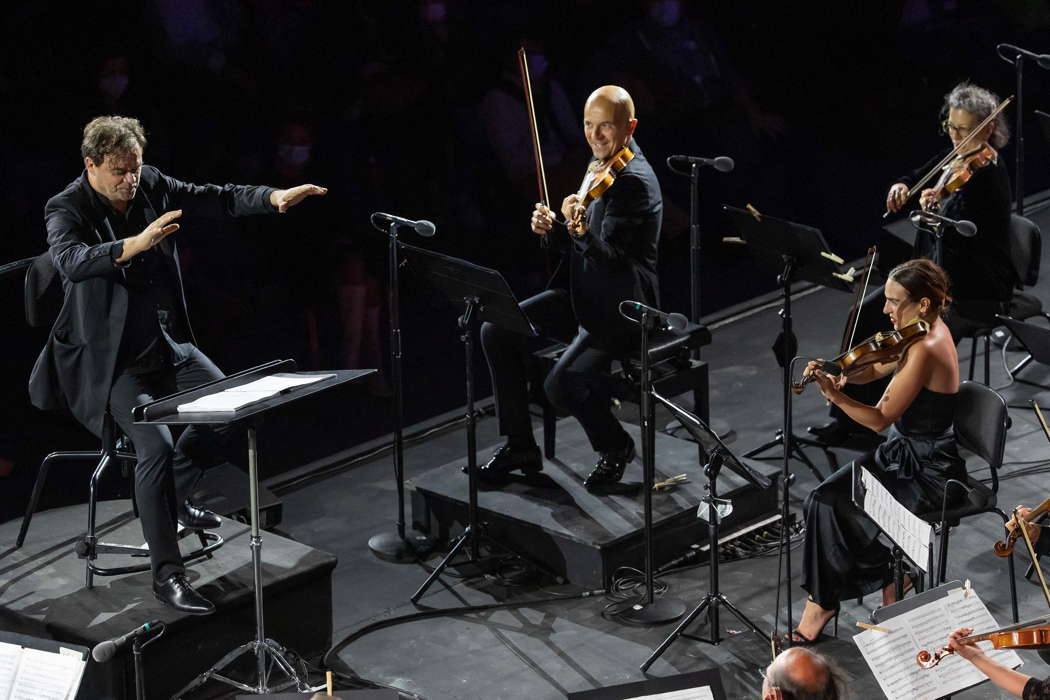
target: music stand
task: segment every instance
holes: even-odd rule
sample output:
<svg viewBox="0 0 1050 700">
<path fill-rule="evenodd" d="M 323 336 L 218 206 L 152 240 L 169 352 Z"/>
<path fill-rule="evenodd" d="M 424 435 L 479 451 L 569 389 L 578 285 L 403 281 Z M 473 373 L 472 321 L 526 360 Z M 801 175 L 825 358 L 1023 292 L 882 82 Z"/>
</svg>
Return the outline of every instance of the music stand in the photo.
<svg viewBox="0 0 1050 700">
<path fill-rule="evenodd" d="M 464 348 L 467 434 L 468 522 L 464 530 L 452 545 L 447 554 L 410 599 L 415 604 L 464 546 L 469 545 L 469 561 L 476 564 L 479 560 L 480 528 L 477 511 L 478 504 L 476 428 L 473 374 L 474 358 L 474 336 L 482 321 L 487 321 L 506 330 L 532 337 L 539 335 L 521 309 L 507 282 L 499 272 L 459 259 L 402 243 L 406 266 L 417 273 L 455 306 L 462 306 L 463 312 L 457 321 Z M 500 543 L 495 543 L 503 549 L 508 549 Z"/>
<path fill-rule="evenodd" d="M 754 472 L 736 458 L 712 429 L 695 415 L 683 409 L 653 390 L 652 396 L 667 407 L 700 446 L 702 457 L 706 462 L 704 473 L 708 477 L 707 494 L 702 501 L 708 505 L 709 591 L 675 629 L 653 652 L 639 668 L 644 673 L 680 635 L 717 646 L 720 642 L 718 608 L 724 605 L 744 624 L 767 643 L 771 643 L 770 637 L 759 629 L 749 618 L 732 604 L 719 588 L 719 566 L 718 555 L 719 525 L 722 514 L 717 507 L 730 502 L 717 497 L 717 479 L 720 469 L 725 466 L 752 485 L 761 488 L 768 487 L 770 482 L 763 476 Z M 685 628 L 706 609 L 711 637 L 706 639 L 685 633 Z"/>
<path fill-rule="evenodd" d="M 786 594 L 787 628 L 792 629 L 790 550 L 787 546 L 788 539 L 790 471 L 789 462 L 793 455 L 806 464 L 819 482 L 824 478 L 802 450 L 800 444 L 822 448 L 832 470 L 837 466 L 826 445 L 796 435 L 792 432 L 791 369 L 797 350 L 797 340 L 793 331 L 791 311 L 791 286 L 796 281 L 805 281 L 846 292 L 852 291 L 848 278 L 838 272 L 841 259 L 831 253 L 822 233 L 815 228 L 723 204 L 723 208 L 741 237 L 751 250 L 760 266 L 776 276 L 782 291 L 783 305 L 781 311 L 782 329 L 772 348 L 783 371 L 783 423 L 772 440 L 746 453 L 744 457 L 752 458 L 777 445 L 783 446 L 781 483 L 782 497 L 780 558 L 786 561 Z"/>
<path fill-rule="evenodd" d="M 310 691 L 308 684 L 300 678 L 285 657 L 283 646 L 265 636 L 264 621 L 261 550 L 262 544 L 259 522 L 257 429 L 267 412 L 303 398 L 364 377 L 377 371 L 373 369 L 357 370 L 334 370 L 326 372 L 299 372 L 300 375 L 330 375 L 320 381 L 291 388 L 233 411 L 215 412 L 179 412 L 177 406 L 278 373 L 296 372 L 295 360 L 280 360 L 270 362 L 241 372 L 134 408 L 133 419 L 138 424 L 165 425 L 188 425 L 199 424 L 217 426 L 243 424 L 247 431 L 248 440 L 250 540 L 252 560 L 256 626 L 256 637 L 225 655 L 209 669 L 200 674 L 178 693 L 179 698 L 212 678 L 238 689 L 257 694 L 279 691 L 293 686 L 302 692 Z M 255 653 L 257 682 L 253 687 L 223 675 L 219 672 L 245 653 Z M 287 677 L 286 681 L 271 687 L 268 680 L 274 662 Z"/>
</svg>

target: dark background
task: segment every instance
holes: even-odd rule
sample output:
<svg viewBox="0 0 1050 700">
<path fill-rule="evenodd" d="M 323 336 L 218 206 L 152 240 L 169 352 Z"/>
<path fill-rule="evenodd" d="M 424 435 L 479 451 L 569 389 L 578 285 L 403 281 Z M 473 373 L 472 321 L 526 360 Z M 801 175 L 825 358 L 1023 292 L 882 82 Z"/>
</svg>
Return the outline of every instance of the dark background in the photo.
<svg viewBox="0 0 1050 700">
<path fill-rule="evenodd" d="M 657 171 L 668 203 L 661 246 L 662 307 L 689 312 L 688 188 L 663 162 L 670 153 L 735 157 L 734 173 L 703 172 L 702 315 L 771 290 L 775 281 L 760 273 L 740 249 L 721 245 L 720 202 L 744 205 L 820 227 L 840 256 L 856 258 L 877 239 L 886 190 L 896 176 L 931 157 L 947 141 L 938 128 L 941 99 L 959 80 L 971 79 L 1005 97 L 1014 91 L 1014 69 L 994 54 L 999 41 L 1050 51 L 1050 7 L 1046 1 L 756 2 L 583 0 L 578 2 L 155 0 L 147 2 L 33 2 L 5 7 L 0 48 L 0 197 L 4 211 L 0 263 L 34 255 L 44 250 L 43 204 L 81 171 L 80 130 L 92 117 L 110 112 L 137 116 L 149 132 L 145 160 L 181 180 L 282 186 L 310 182 L 330 187 L 328 197 L 308 201 L 285 216 L 215 223 L 185 221 L 178 237 L 198 344 L 228 373 L 277 357 L 294 357 L 303 368 L 380 367 L 385 375 L 343 396 L 333 426 L 310 456 L 345 448 L 391 430 L 387 365 L 386 236 L 369 227 L 368 213 L 382 211 L 435 221 L 439 234 L 426 241 L 404 239 L 502 270 L 521 298 L 540 290 L 553 263 L 527 229 L 535 184 L 514 53 L 524 39 L 534 60 L 533 72 L 552 197 L 556 202 L 577 186 L 588 156 L 580 129 L 580 110 L 589 91 L 604 83 L 622 84 L 633 94 L 638 111 L 637 139 Z M 44 450 L 94 444 L 68 417 L 41 414 L 27 404 L 26 379 L 45 335 L 23 324 L 20 274 L 1 280 L 4 352 L 0 463 L 7 513 L 13 514 Z M 406 413 L 409 424 L 463 404 L 463 368 L 453 309 L 443 306 L 409 274 L 402 281 Z M 1031 65 L 1026 71 L 1027 193 L 1048 187 L 1047 144 L 1030 112 L 1049 108 L 1048 74 Z M 480 392 L 488 393 L 488 379 L 479 362 Z"/>
</svg>

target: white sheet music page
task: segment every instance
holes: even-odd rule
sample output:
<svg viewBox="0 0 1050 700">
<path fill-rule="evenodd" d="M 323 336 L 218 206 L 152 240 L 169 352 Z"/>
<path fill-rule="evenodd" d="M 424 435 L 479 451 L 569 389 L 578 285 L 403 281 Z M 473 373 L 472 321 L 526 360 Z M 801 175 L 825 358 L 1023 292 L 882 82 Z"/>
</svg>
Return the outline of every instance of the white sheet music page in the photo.
<svg viewBox="0 0 1050 700">
<path fill-rule="evenodd" d="M 86 663 L 78 657 L 26 648 L 22 652 L 21 659 L 15 677 L 9 700 L 68 700 L 75 696 L 76 688 L 74 684 L 78 682 Z"/>
<path fill-rule="evenodd" d="M 714 700 L 713 692 L 709 686 L 701 686 L 703 687 L 692 688 L 647 695 L 633 697 L 624 700 Z"/>
<path fill-rule="evenodd" d="M 304 375 L 290 374 L 275 374 L 241 385 L 203 396 L 193 401 L 176 406 L 179 413 L 198 412 L 232 412 L 251 404 L 261 401 L 296 387 L 313 383 L 336 376 L 335 374 Z"/>
<path fill-rule="evenodd" d="M 932 526 L 916 516 L 898 502 L 892 495 L 867 469 L 862 468 L 861 480 L 866 492 L 863 509 L 893 541 L 901 548 L 912 563 L 925 571 L 927 566 L 930 543 L 932 535 Z"/>
<path fill-rule="evenodd" d="M 15 675 L 23 650 L 20 645 L 0 642 L 0 698 L 8 699 Z"/>
<path fill-rule="evenodd" d="M 986 676 L 969 662 L 954 654 L 946 657 L 933 669 L 921 669 L 916 662 L 918 651 L 926 650 L 933 654 L 945 646 L 948 635 L 957 628 L 969 627 L 980 633 L 1000 628 L 975 591 L 966 597 L 962 588 L 943 597 L 880 623 L 880 627 L 890 631 L 866 630 L 853 638 L 888 700 L 934 700 L 957 692 L 987 680 Z M 992 650 L 990 641 L 979 644 L 998 663 L 1011 668 L 1018 668 L 1022 662 L 1016 652 L 1009 650 Z"/>
</svg>

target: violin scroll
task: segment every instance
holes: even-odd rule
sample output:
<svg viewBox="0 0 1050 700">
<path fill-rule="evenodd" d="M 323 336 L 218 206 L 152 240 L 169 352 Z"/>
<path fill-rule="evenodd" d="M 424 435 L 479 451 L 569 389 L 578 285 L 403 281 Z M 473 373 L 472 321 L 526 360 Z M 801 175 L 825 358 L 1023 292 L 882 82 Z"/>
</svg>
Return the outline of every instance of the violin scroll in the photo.
<svg viewBox="0 0 1050 700">
<path fill-rule="evenodd" d="M 927 670 L 932 668 L 939 664 L 941 660 L 947 656 L 955 653 L 955 651 L 949 647 L 945 647 L 932 654 L 927 650 L 922 650 L 917 653 L 916 660 L 918 666 L 923 669 Z"/>
</svg>

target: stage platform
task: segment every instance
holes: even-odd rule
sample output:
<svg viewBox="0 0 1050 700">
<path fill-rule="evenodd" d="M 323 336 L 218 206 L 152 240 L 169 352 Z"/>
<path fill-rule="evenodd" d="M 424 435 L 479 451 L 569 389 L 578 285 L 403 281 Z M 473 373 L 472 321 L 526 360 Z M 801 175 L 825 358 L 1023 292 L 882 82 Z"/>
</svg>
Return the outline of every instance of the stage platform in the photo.
<svg viewBox="0 0 1050 700">
<path fill-rule="evenodd" d="M 571 582 L 587 588 L 604 588 L 612 579 L 613 571 L 622 566 L 644 566 L 644 520 L 641 458 L 636 457 L 617 486 L 601 496 L 587 491 L 582 484 L 597 459 L 580 425 L 573 418 L 559 421 L 556 459 L 545 459 L 542 473 L 528 477 L 516 473 L 502 488 L 482 484 L 479 490 L 479 520 L 487 524 L 486 532 L 500 543 L 543 564 L 547 569 Z M 695 443 L 656 432 L 656 482 L 684 473 L 689 481 L 653 493 L 654 561 L 657 567 L 684 553 L 692 544 L 707 542 L 707 523 L 695 515 L 708 485 Z M 461 470 L 466 458 L 460 458 L 413 478 L 413 522 L 441 540 L 458 533 L 467 520 L 468 478 Z M 731 536 L 733 532 L 777 515 L 776 467 L 754 460 L 744 460 L 749 467 L 769 480 L 766 488 L 755 487 L 725 467 L 718 477 L 718 496 L 732 501 L 733 511 L 723 522 L 723 537 Z M 479 447 L 479 464 L 485 462 L 500 443 Z M 640 427 L 625 423 L 638 449 L 641 444 Z"/>
<path fill-rule="evenodd" d="M 189 565 L 188 576 L 194 586 L 216 604 L 217 611 L 209 616 L 186 616 L 164 606 L 153 598 L 150 573 L 96 578 L 92 590 L 85 589 L 85 563 L 73 551 L 86 526 L 86 506 L 74 506 L 37 513 L 23 548 L 13 548 L 20 520 L 0 524 L 0 629 L 89 647 L 132 630 L 147 621 L 160 620 L 166 624 L 165 634 L 143 652 L 148 698 L 168 698 L 229 651 L 255 637 L 249 528 L 241 523 L 225 518 L 219 532 L 227 543 L 210 558 Z M 332 572 L 338 560 L 329 554 L 268 532 L 264 533 L 262 550 L 266 635 L 306 658 L 316 659 L 330 646 L 332 633 Z M 131 652 L 125 649 L 106 665 L 89 661 L 79 698 L 134 698 Z M 132 517 L 130 500 L 100 502 L 98 514 L 100 540 L 130 544 L 142 543 L 141 524 Z M 214 697 L 231 689 L 211 681 L 188 698 Z M 103 555 L 99 564 L 126 565 L 130 558 Z M 183 548 L 192 548 L 196 538 L 183 539 Z"/>
</svg>

